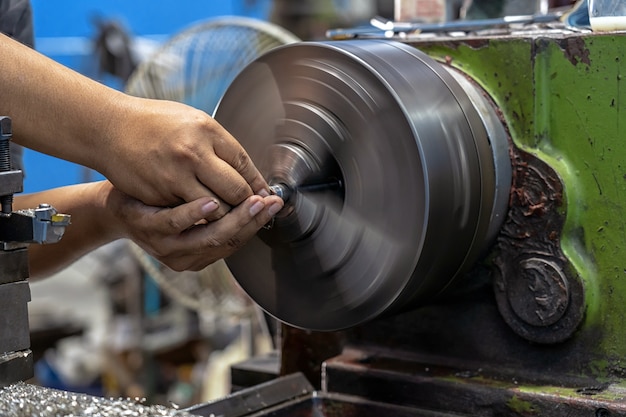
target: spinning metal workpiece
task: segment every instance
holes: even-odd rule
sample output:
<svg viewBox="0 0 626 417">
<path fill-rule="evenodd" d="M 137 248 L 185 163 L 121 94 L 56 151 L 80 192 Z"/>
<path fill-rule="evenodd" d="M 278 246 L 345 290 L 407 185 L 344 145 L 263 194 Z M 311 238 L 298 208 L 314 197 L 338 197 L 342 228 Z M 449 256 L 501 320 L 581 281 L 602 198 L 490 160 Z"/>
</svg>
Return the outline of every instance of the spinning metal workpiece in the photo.
<svg viewBox="0 0 626 417">
<path fill-rule="evenodd" d="M 279 319 L 297 327 L 318 330 L 335 330 L 349 327 L 382 315 L 419 305 L 435 297 L 476 260 L 497 231 L 506 210 L 511 177 L 506 133 L 484 93 L 462 75 L 409 46 L 391 41 L 360 40 L 335 42 L 295 44 L 275 49 L 248 66 L 229 87 L 216 112 L 216 119 L 241 142 L 275 191 L 285 200 L 285 206 L 271 225 L 227 261 L 238 282 L 260 306 Z"/>
</svg>

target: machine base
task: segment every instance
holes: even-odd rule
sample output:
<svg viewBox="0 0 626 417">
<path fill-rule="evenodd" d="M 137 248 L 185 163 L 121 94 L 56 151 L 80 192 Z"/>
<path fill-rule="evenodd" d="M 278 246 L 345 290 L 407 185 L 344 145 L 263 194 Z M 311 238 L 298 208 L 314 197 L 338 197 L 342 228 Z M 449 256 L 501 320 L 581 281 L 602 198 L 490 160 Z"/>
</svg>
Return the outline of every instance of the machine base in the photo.
<svg viewBox="0 0 626 417">
<path fill-rule="evenodd" d="M 456 367 L 434 366 L 413 359 L 401 358 L 359 350 L 346 350 L 343 354 L 329 360 L 324 364 L 324 391 L 366 398 L 372 401 L 410 407 L 438 410 L 448 413 L 476 416 L 545 416 L 566 415 L 571 417 L 596 416 L 605 417 L 626 416 L 626 389 L 614 385 L 588 386 L 552 386 L 532 384 L 510 377 L 506 377 L 481 369 L 465 369 Z"/>
</svg>

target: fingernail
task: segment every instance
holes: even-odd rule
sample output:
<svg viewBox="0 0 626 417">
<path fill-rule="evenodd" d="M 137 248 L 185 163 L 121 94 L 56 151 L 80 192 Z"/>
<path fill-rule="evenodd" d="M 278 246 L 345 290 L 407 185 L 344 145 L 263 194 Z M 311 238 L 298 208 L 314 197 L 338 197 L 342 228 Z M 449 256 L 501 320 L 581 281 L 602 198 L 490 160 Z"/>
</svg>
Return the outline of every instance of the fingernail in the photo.
<svg viewBox="0 0 626 417">
<path fill-rule="evenodd" d="M 250 207 L 249 211 L 252 216 L 256 216 L 258 213 L 262 211 L 265 206 L 264 202 L 260 201 L 259 201 L 255 203 Z"/>
<path fill-rule="evenodd" d="M 282 209 L 282 205 L 278 203 L 274 203 L 269 207 L 268 212 L 271 215 L 269 216 L 273 216 L 276 214 Z"/>
<path fill-rule="evenodd" d="M 216 210 L 219 206 L 217 202 L 213 200 L 209 201 L 209 202 L 202 206 L 202 209 L 203 213 L 210 213 Z"/>
<path fill-rule="evenodd" d="M 261 197 L 266 197 L 270 195 L 270 193 L 265 189 L 261 189 L 258 193 L 258 195 L 263 196 Z"/>
</svg>

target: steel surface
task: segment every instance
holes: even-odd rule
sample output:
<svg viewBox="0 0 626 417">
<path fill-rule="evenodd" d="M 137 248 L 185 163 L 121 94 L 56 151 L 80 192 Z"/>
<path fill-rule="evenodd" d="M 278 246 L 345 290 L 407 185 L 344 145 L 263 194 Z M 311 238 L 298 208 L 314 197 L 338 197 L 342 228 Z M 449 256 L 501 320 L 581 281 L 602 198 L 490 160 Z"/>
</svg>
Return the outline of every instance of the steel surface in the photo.
<svg viewBox="0 0 626 417">
<path fill-rule="evenodd" d="M 0 306 L 2 306 L 2 314 L 0 314 L 0 355 L 4 352 L 12 352 L 30 348 L 29 325 L 27 305 L 31 298 L 30 288 L 27 281 L 17 281 L 19 282 L 6 283 L 0 285 Z"/>
<path fill-rule="evenodd" d="M 8 386 L 32 378 L 34 375 L 33 360 L 33 355 L 32 351 L 28 349 L 17 351 L 3 352 L 0 356 L 0 397 L 2 397 L 2 387 Z M 0 398 L 0 411 L 2 408 L 2 401 Z M 1 415 L 10 415 L 4 413 Z"/>
</svg>

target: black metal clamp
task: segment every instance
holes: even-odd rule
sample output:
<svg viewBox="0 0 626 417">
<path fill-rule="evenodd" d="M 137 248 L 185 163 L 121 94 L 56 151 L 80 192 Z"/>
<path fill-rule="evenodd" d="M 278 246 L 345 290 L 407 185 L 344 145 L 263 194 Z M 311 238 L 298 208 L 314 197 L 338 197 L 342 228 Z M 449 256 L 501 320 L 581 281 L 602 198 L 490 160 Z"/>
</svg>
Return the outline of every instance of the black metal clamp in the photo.
<svg viewBox="0 0 626 417">
<path fill-rule="evenodd" d="M 10 151 L 10 141 L 12 137 L 12 123 L 10 117 L 0 116 L 0 292 L 0 366 L 0 387 L 31 378 L 33 374 L 33 360 L 30 348 L 30 336 L 27 305 L 31 298 L 30 288 L 27 279 L 29 275 L 28 264 L 28 243 L 53 243 L 59 240 L 70 221 L 70 216 L 57 213 L 54 208 L 46 204 L 40 204 L 39 208 L 13 211 L 13 194 L 23 192 L 23 171 L 13 169 Z"/>
</svg>

